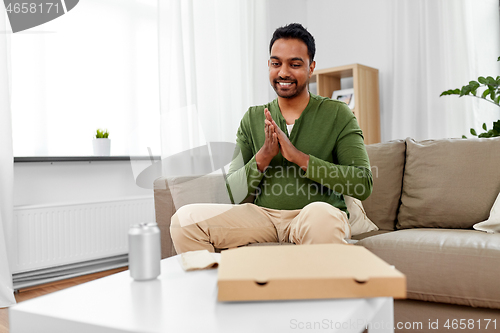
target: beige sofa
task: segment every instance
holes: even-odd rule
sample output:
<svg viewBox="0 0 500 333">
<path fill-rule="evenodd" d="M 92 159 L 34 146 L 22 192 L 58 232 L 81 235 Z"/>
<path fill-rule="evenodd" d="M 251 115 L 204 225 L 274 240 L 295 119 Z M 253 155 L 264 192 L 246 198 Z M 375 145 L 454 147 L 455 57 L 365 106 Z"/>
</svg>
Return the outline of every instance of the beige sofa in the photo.
<svg viewBox="0 0 500 333">
<path fill-rule="evenodd" d="M 500 331 L 500 234 L 489 234 L 471 229 L 474 224 L 488 219 L 490 210 L 500 190 L 500 138 L 487 139 L 456 139 L 430 140 L 418 142 L 411 139 L 375 144 L 367 146 L 374 178 L 373 194 L 363 204 L 367 215 L 381 230 L 356 236 L 357 244 L 365 247 L 407 275 L 407 299 L 395 301 L 395 319 L 396 331 L 415 332 L 437 332 L 458 330 L 467 332 Z M 170 219 L 177 207 L 194 202 L 225 202 L 225 188 L 223 178 L 215 176 L 198 177 L 189 187 L 192 177 L 158 178 L 154 185 L 156 218 L 162 233 L 162 256 L 167 257 L 175 254 L 169 234 Z"/>
</svg>

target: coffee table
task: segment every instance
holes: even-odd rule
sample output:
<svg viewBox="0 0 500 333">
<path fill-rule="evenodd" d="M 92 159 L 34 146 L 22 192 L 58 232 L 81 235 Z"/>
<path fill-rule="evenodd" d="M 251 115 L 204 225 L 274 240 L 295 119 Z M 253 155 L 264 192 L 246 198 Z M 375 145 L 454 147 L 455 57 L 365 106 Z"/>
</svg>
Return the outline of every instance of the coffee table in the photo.
<svg viewBox="0 0 500 333">
<path fill-rule="evenodd" d="M 158 279 L 145 282 L 137 282 L 132 279 L 128 271 L 123 272 L 20 303 L 9 309 L 10 333 L 64 333 L 170 332 L 237 333 L 242 332 L 349 332 L 356 333 L 363 332 L 368 324 L 368 332 L 393 332 L 393 299 L 389 297 L 356 299 L 242 302 L 217 302 L 217 269 L 186 272 L 179 265 L 178 256 L 162 260 L 161 267 L 162 273 Z"/>
</svg>

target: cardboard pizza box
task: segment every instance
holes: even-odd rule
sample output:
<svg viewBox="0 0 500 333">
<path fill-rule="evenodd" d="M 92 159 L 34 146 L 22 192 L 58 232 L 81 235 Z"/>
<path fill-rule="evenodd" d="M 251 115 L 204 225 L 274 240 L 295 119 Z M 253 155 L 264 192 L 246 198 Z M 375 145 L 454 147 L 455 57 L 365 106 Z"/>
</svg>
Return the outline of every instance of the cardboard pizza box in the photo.
<svg viewBox="0 0 500 333">
<path fill-rule="evenodd" d="M 252 246 L 222 251 L 218 272 L 218 301 L 247 301 L 270 300 L 349 298 L 389 297 L 398 298 L 406 298 L 406 276 L 363 247 L 352 245 L 326 244 L 317 244 L 313 245 L 275 246 Z"/>
</svg>

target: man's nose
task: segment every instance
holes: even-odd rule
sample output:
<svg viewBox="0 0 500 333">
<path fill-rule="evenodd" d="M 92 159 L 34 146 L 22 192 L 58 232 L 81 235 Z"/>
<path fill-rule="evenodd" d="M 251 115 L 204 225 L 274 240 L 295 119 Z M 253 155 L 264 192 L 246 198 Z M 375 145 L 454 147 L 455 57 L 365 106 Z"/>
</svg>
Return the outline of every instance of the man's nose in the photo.
<svg viewBox="0 0 500 333">
<path fill-rule="evenodd" d="M 289 71 L 287 66 L 281 66 L 279 73 L 279 76 L 282 78 L 287 78 L 289 75 Z"/>
</svg>

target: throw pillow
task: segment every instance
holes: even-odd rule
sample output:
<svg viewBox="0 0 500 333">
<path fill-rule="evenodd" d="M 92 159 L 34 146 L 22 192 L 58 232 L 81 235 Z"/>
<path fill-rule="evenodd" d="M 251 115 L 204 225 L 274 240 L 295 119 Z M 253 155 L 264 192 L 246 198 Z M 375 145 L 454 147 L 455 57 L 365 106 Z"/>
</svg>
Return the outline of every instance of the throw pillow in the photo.
<svg viewBox="0 0 500 333">
<path fill-rule="evenodd" d="M 435 228 L 464 229 L 471 228 L 474 224 L 486 220 L 496 197 L 500 190 L 500 173 L 498 169 L 500 162 L 500 154 L 495 153 L 500 150 L 500 138 L 445 139 L 418 141 L 408 138 L 406 142 L 407 146 L 403 182 L 403 189 L 397 224 L 397 229 L 420 228 Z"/>
<path fill-rule="evenodd" d="M 367 199 L 363 201 L 363 206 L 372 221 L 382 230 L 395 230 L 395 226 L 397 217 L 397 212 L 400 202 L 402 187 L 402 183 L 405 160 L 405 152 L 406 148 L 404 140 L 399 140 L 367 145 L 366 148 L 369 158 L 373 177 L 373 192 Z"/>
<path fill-rule="evenodd" d="M 348 210 L 350 215 L 349 219 L 349 223 L 351 227 L 351 236 L 353 236 L 372 231 L 380 229 L 367 217 L 361 201 L 355 198 L 349 197 L 351 196 L 344 195 L 344 199 Z"/>
<path fill-rule="evenodd" d="M 490 212 L 490 215 L 488 220 L 478 223 L 473 226 L 473 228 L 477 230 L 482 231 L 489 233 L 500 233 L 500 192 L 496 199 Z"/>
</svg>

